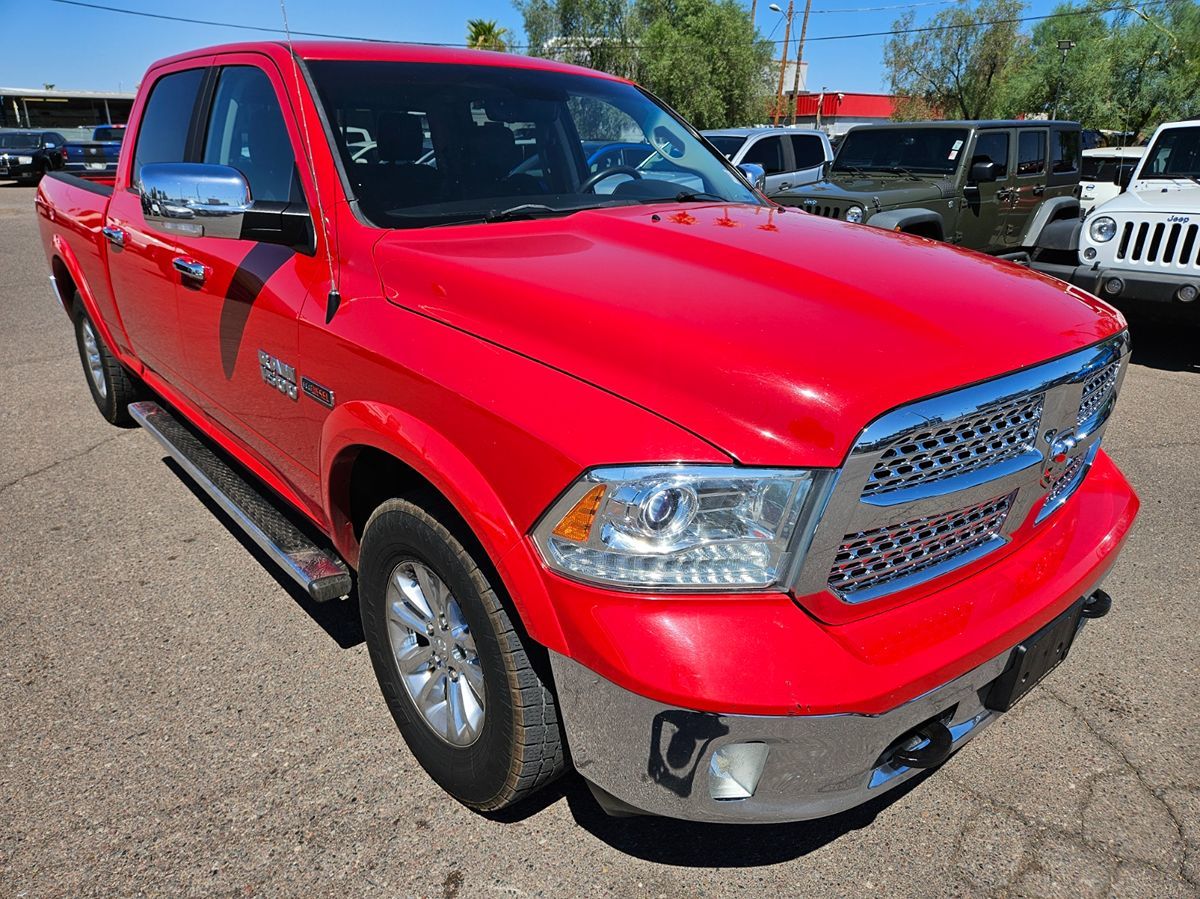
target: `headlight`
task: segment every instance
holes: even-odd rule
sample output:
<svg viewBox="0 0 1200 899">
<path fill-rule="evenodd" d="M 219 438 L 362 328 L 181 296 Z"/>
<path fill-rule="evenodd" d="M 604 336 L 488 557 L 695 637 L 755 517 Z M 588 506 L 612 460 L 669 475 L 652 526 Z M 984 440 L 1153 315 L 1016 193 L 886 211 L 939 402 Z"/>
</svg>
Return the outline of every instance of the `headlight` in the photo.
<svg viewBox="0 0 1200 899">
<path fill-rule="evenodd" d="M 543 517 L 532 534 L 544 559 L 553 569 L 580 580 L 622 587 L 667 590 L 742 590 L 769 587 L 783 575 L 799 528 L 807 528 L 806 503 L 821 475 L 810 471 L 666 465 L 595 469 L 582 476 Z"/>
<path fill-rule="evenodd" d="M 861 223 L 863 220 L 864 209 L 859 206 L 852 206 L 847 209 L 845 216 L 845 221 L 853 223 Z"/>
<path fill-rule="evenodd" d="M 31 156 L 18 156 L 17 159 L 18 164 L 31 164 L 33 160 Z"/>
<path fill-rule="evenodd" d="M 1115 236 L 1117 228 L 1115 220 L 1108 216 L 1100 216 L 1092 221 L 1089 228 L 1089 233 L 1092 240 L 1096 242 L 1106 242 L 1110 240 Z"/>
</svg>

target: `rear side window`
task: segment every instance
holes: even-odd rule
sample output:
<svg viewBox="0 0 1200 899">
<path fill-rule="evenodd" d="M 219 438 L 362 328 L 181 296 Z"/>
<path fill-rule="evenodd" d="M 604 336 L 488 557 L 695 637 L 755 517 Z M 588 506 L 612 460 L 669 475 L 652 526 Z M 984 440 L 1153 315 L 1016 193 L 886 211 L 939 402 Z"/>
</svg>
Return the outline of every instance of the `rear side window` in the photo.
<svg viewBox="0 0 1200 899">
<path fill-rule="evenodd" d="M 821 165 L 825 162 L 825 155 L 824 146 L 820 138 L 815 135 L 792 135 L 790 138 L 795 159 L 795 166 L 797 170 L 815 167 Z"/>
<path fill-rule="evenodd" d="M 1079 167 L 1080 141 L 1080 132 L 1060 130 L 1053 132 L 1051 141 L 1052 147 L 1052 173 L 1071 173 L 1077 171 Z"/>
<path fill-rule="evenodd" d="M 989 132 L 981 132 L 978 137 L 972 160 L 972 164 L 980 162 L 991 162 L 995 164 L 997 177 L 1002 179 L 1008 175 L 1009 146 L 1009 133 L 1005 131 L 993 131 Z"/>
<path fill-rule="evenodd" d="M 190 69 L 162 76 L 154 85 L 141 119 L 135 154 L 132 184 L 140 186 L 140 174 L 142 165 L 184 161 L 188 134 L 196 100 L 205 69 Z"/>
<path fill-rule="evenodd" d="M 256 200 L 289 202 L 294 196 L 296 165 L 295 156 L 274 88 L 262 70 L 252 66 L 230 66 L 222 70 L 216 90 L 204 145 L 203 162 L 233 167 L 242 173 L 249 185 L 251 197 Z"/>
<path fill-rule="evenodd" d="M 1035 175 L 1044 173 L 1046 162 L 1046 131 L 1022 130 L 1019 134 L 1018 157 L 1018 175 Z"/>
<path fill-rule="evenodd" d="M 747 151 L 743 159 L 744 163 L 758 164 L 762 166 L 766 174 L 770 175 L 779 173 L 783 171 L 782 137 L 769 137 L 760 140 L 753 144 Z"/>
</svg>

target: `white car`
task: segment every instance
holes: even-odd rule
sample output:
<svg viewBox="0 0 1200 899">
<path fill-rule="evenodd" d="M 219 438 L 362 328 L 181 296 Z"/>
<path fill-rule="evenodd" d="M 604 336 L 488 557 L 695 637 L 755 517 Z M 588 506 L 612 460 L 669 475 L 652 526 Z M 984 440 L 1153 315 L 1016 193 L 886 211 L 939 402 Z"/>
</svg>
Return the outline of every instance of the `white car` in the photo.
<svg viewBox="0 0 1200 899">
<path fill-rule="evenodd" d="M 1094 207 L 1118 196 L 1122 188 L 1114 181 L 1121 165 L 1135 165 L 1145 153 L 1146 148 L 1139 146 L 1129 147 L 1109 147 L 1084 150 L 1080 186 L 1080 205 L 1085 217 Z"/>
<path fill-rule="evenodd" d="M 1131 174 L 1126 191 L 1098 207 L 1081 223 L 1073 223 L 1074 232 L 1064 230 L 1066 223 L 1042 245 L 1051 252 L 1033 261 L 1033 267 L 1089 290 L 1104 299 L 1123 301 L 1145 301 L 1200 310 L 1200 201 L 1200 119 L 1162 124 L 1156 131 L 1146 151 Z M 1059 258 L 1052 262 L 1054 251 L 1071 250 L 1071 265 Z"/>
<path fill-rule="evenodd" d="M 765 176 L 764 191 L 770 196 L 786 190 L 821 180 L 825 164 L 832 161 L 834 154 L 830 141 L 824 132 L 813 129 L 742 128 L 704 131 L 703 136 L 720 152 L 735 165 L 750 164 L 762 166 Z"/>
</svg>

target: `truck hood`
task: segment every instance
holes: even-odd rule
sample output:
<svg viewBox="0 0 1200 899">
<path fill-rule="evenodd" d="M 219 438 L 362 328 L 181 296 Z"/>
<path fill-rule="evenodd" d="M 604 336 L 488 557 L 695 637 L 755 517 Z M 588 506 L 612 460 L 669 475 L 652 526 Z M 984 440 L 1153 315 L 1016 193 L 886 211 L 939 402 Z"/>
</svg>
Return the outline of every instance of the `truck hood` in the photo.
<svg viewBox="0 0 1200 899">
<path fill-rule="evenodd" d="M 1189 181 L 1184 184 L 1174 181 L 1139 182 L 1152 185 L 1135 191 L 1128 191 L 1113 198 L 1094 211 L 1092 215 L 1116 212 L 1123 213 L 1135 212 L 1146 213 L 1178 213 L 1194 215 L 1200 212 L 1200 185 Z"/>
<path fill-rule="evenodd" d="M 1101 340 L 1125 326 L 1118 312 L 1082 291 L 1018 266 L 918 238 L 769 207 L 688 205 L 608 209 L 543 220 L 388 232 L 374 247 L 384 294 L 393 302 L 583 379 L 673 421 L 748 465 L 837 466 L 867 422 L 899 404 L 1018 369 Z"/>
<path fill-rule="evenodd" d="M 799 205 L 796 201 L 805 198 L 816 199 L 819 203 L 860 204 L 869 212 L 899 205 L 913 205 L 941 199 L 946 195 L 944 187 L 947 182 L 938 180 L 915 180 L 897 177 L 875 177 L 866 176 L 823 181 L 782 193 L 774 198 L 790 205 Z"/>
</svg>

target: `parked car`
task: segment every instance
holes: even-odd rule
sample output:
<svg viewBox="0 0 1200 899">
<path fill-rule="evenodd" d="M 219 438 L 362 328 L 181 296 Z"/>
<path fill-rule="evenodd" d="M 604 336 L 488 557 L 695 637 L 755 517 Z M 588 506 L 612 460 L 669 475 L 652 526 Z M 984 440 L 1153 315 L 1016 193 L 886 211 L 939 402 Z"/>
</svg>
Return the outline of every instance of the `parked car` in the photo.
<svg viewBox="0 0 1200 899">
<path fill-rule="evenodd" d="M 35 182 L 46 173 L 59 167 L 59 151 L 65 141 L 60 133 L 52 131 L 22 130 L 0 131 L 0 180 L 9 179 L 21 182 Z"/>
<path fill-rule="evenodd" d="M 68 141 L 62 148 L 63 170 L 79 175 L 94 176 L 115 173 L 125 130 L 125 125 L 101 125 L 94 128 L 91 141 Z"/>
<path fill-rule="evenodd" d="M 1079 125 L 1074 123 L 1051 121 L 949 121 L 874 125 L 851 128 L 840 146 L 826 181 L 773 196 L 776 201 L 824 217 L 922 236 L 1011 259 L 1027 261 L 1043 228 L 1050 221 L 1079 218 L 1080 208 L 1075 192 L 1080 178 Z"/>
<path fill-rule="evenodd" d="M 756 165 L 762 168 L 765 176 L 764 189 L 770 195 L 815 182 L 823 177 L 825 165 L 834 158 L 833 148 L 827 135 L 822 131 L 810 130 L 767 128 L 744 128 L 703 131 L 703 136 L 734 165 Z"/>
<path fill-rule="evenodd" d="M 1115 182 L 1118 170 L 1121 166 L 1133 166 L 1144 154 L 1147 148 L 1140 146 L 1132 147 L 1104 147 L 1096 149 L 1084 149 L 1083 154 L 1080 187 L 1080 203 L 1082 211 L 1085 216 L 1096 206 L 1106 202 L 1121 193 L 1121 186 Z"/>
<path fill-rule="evenodd" d="M 37 191 L 38 222 L 57 293 L 74 327 L 88 390 L 109 422 L 139 422 L 315 601 L 336 601 L 356 587 L 365 638 L 385 702 L 419 764 L 458 801 L 489 811 L 520 801 L 574 764 L 605 808 L 703 820 L 786 821 L 831 814 L 874 798 L 946 759 L 1013 705 L 1065 657 L 1082 624 L 1111 605 L 1101 587 L 1137 514 L 1138 498 L 1100 445 L 1129 359 L 1126 323 L 1109 305 L 1051 279 L 925 240 L 800 214 L 768 203 L 688 125 L 628 81 L 540 58 L 387 44 L 259 42 L 189 52 L 152 65 L 141 84 L 117 173 L 101 183 L 54 172 Z M 590 169 L 580 136 L 628 142 L 635 128 L 673 170 Z M 329 125 L 366 112 L 400 112 L 385 160 L 351 162 L 352 142 Z M 519 132 L 550 165 L 517 175 Z M 416 163 L 427 124 L 437 151 L 436 167 Z M 104 457 L 94 456 L 96 489 L 106 489 Z M 680 172 L 704 188 L 681 191 Z"/>
<path fill-rule="evenodd" d="M 1118 190 L 1125 186 L 1129 189 L 1095 208 L 1083 223 L 1060 223 L 1045 236 L 1047 251 L 1035 257 L 1034 267 L 1109 300 L 1195 316 L 1200 295 L 1200 120 L 1165 123 L 1156 130 L 1145 153 L 1136 159 L 1135 166 L 1120 165 L 1112 175 Z"/>
</svg>

